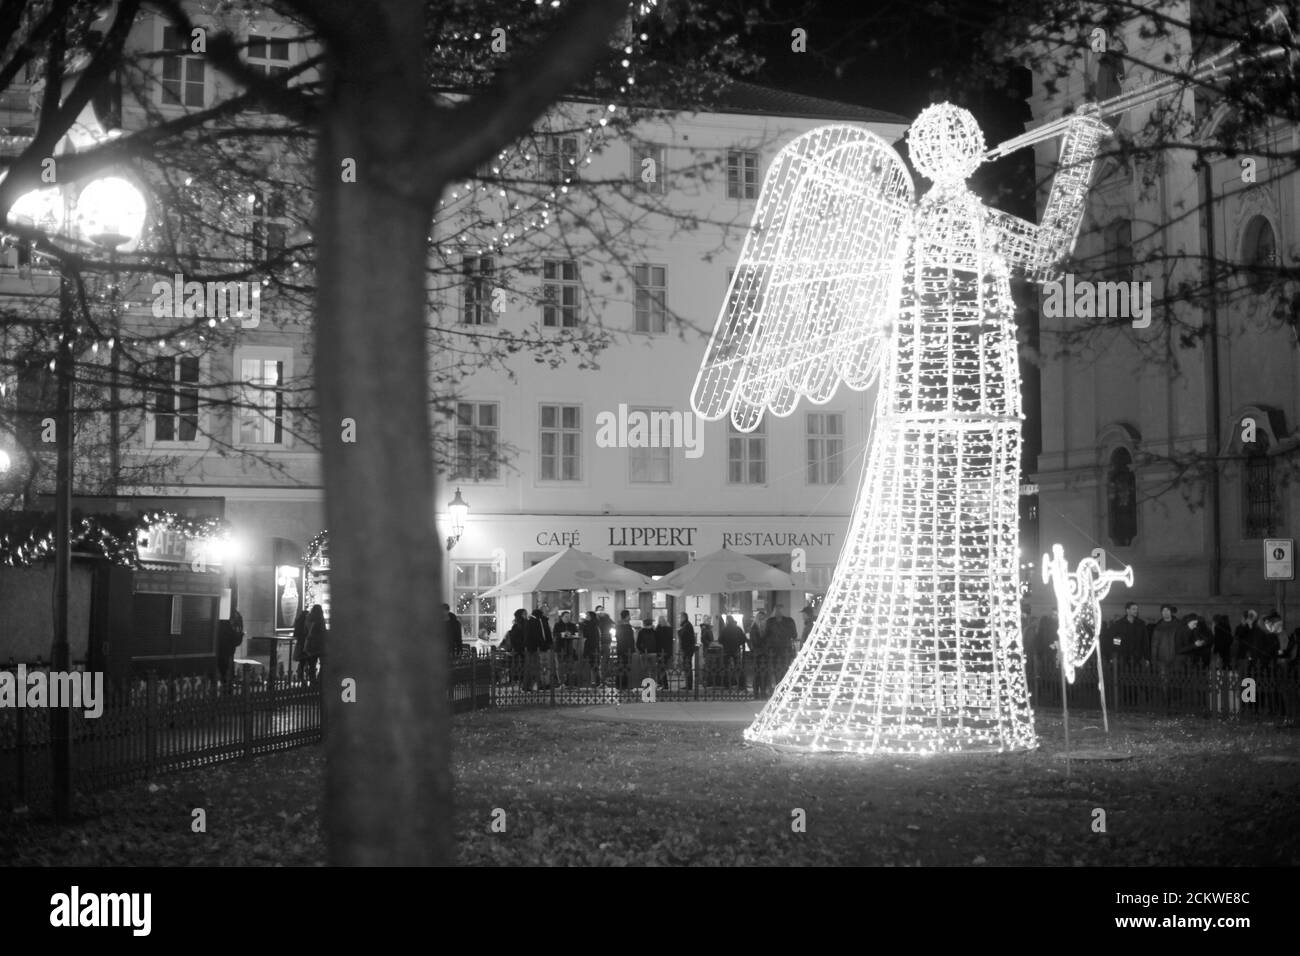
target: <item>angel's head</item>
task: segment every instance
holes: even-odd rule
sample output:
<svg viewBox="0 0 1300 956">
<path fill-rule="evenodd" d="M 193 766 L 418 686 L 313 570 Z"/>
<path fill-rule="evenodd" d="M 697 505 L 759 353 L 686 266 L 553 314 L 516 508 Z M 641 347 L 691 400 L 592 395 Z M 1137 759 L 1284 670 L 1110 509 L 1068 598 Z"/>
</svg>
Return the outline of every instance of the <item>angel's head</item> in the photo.
<svg viewBox="0 0 1300 956">
<path fill-rule="evenodd" d="M 917 170 L 927 178 L 937 183 L 963 182 L 982 164 L 985 147 L 984 137 L 973 115 L 968 111 L 948 103 L 942 103 L 926 107 L 908 130 L 907 139 L 910 157 Z"/>
</svg>

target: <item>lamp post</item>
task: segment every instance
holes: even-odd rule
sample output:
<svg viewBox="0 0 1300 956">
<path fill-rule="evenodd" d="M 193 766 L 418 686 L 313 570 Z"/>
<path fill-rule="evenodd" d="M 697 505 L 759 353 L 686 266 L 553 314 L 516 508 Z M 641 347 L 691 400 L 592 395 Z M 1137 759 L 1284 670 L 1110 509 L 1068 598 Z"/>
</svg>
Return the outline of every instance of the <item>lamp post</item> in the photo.
<svg viewBox="0 0 1300 956">
<path fill-rule="evenodd" d="M 59 261 L 59 301 L 61 329 L 55 363 L 57 382 L 56 411 L 56 463 L 55 528 L 56 545 L 54 638 L 51 655 L 51 671 L 66 672 L 69 668 L 69 604 L 71 561 L 71 502 L 76 348 L 73 295 L 66 265 Z M 145 218 L 145 199 L 137 187 L 121 177 L 109 177 L 86 184 L 77 200 L 65 196 L 70 238 L 95 241 L 114 250 L 139 238 Z M 51 710 L 51 739 L 53 747 L 53 807 L 56 820 L 63 822 L 71 817 L 71 771 L 70 710 L 64 707 Z"/>
<path fill-rule="evenodd" d="M 463 533 L 467 516 L 469 511 L 469 506 L 461 496 L 460 488 L 457 488 L 454 498 L 448 505 L 448 510 L 450 518 L 450 534 L 447 539 L 447 551 L 451 550 L 459 540 Z"/>
</svg>

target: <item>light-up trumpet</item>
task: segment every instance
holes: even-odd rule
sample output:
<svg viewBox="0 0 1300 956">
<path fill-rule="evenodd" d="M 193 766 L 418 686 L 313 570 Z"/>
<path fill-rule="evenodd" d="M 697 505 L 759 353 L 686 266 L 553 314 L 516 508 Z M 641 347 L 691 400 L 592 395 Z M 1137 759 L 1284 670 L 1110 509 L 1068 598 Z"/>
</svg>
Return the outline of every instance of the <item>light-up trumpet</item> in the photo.
<svg viewBox="0 0 1300 956">
<path fill-rule="evenodd" d="M 1294 59 L 1296 51 L 1292 45 L 1272 47 L 1251 55 L 1240 56 L 1224 62 L 1226 58 L 1239 47 L 1241 43 L 1233 43 L 1222 51 L 1197 66 L 1186 76 L 1169 76 L 1085 107 L 1089 113 L 1104 118 L 1150 103 L 1188 85 L 1202 85 L 1222 74 L 1227 75 L 1249 64 L 1273 60 L 1290 53 Z M 983 157 L 986 162 L 994 160 L 1020 149 L 1063 134 L 1068 127 L 1071 117 L 1067 115 L 1003 142 L 986 151 Z M 1260 25 L 1261 29 L 1291 35 L 1285 14 L 1279 6 L 1273 9 Z"/>
</svg>

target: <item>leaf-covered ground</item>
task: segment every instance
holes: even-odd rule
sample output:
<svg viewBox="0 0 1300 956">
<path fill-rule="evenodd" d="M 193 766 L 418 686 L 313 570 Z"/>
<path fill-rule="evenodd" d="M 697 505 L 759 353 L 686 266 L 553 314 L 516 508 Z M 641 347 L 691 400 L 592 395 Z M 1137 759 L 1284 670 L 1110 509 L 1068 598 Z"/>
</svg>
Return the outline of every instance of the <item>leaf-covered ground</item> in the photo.
<svg viewBox="0 0 1300 956">
<path fill-rule="evenodd" d="M 787 755 L 744 745 L 737 725 L 630 723 L 591 720 L 549 709 L 471 713 L 455 718 L 459 862 L 466 865 L 1158 865 L 1298 865 L 1300 856 L 1300 731 L 1274 725 L 1123 716 L 1106 742 L 1095 718 L 1072 716 L 1072 745 L 1132 752 L 1123 762 L 1073 762 L 1067 776 L 1060 716 L 1039 715 L 1040 750 L 1029 754 L 916 758 Z M 325 862 L 319 819 L 323 750 L 318 746 L 159 778 L 80 800 L 83 820 L 64 829 L 53 827 L 40 808 L 0 818 L 0 860 L 28 865 L 311 865 Z M 192 832 L 193 808 L 206 808 L 206 834 Z M 796 810 L 804 810 L 805 832 L 795 832 Z"/>
</svg>

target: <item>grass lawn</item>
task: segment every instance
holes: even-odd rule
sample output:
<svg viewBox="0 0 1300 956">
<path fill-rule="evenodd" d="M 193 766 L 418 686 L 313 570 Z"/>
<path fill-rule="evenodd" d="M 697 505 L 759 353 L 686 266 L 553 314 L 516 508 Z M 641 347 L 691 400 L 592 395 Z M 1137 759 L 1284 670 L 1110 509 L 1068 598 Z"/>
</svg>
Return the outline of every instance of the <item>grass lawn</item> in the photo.
<svg viewBox="0 0 1300 956">
<path fill-rule="evenodd" d="M 1300 856 L 1300 731 L 1275 725 L 1121 715 L 1108 746 L 1135 755 L 1123 762 L 1073 762 L 1067 777 L 1060 715 L 1038 714 L 1041 749 L 1028 754 L 915 758 L 787 755 L 744 744 L 735 725 L 597 722 L 546 708 L 471 713 L 455 718 L 459 862 L 466 865 L 773 865 L 1298 865 Z M 323 764 L 323 749 L 318 746 L 172 775 L 79 800 L 85 819 L 60 831 L 39 809 L 0 818 L 0 860 L 28 865 L 308 865 L 324 863 L 325 849 L 318 818 Z M 1105 746 L 1098 716 L 1071 714 L 1072 748 Z M 191 833 L 191 809 L 207 809 L 207 833 Z M 795 809 L 805 810 L 807 832 L 792 832 Z M 493 810 L 505 810 L 505 832 L 492 832 Z M 1105 832 L 1095 832 L 1096 809 L 1105 810 Z"/>
</svg>

